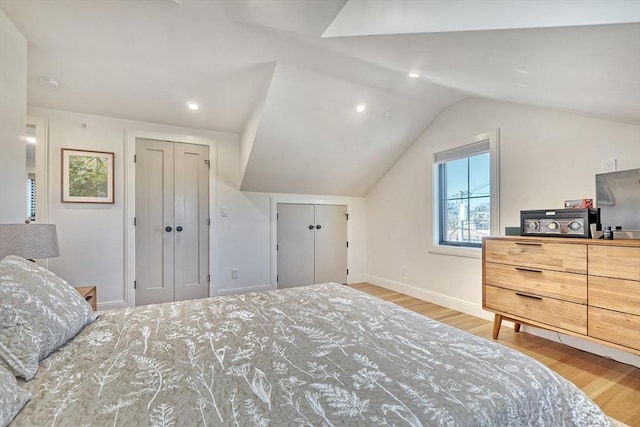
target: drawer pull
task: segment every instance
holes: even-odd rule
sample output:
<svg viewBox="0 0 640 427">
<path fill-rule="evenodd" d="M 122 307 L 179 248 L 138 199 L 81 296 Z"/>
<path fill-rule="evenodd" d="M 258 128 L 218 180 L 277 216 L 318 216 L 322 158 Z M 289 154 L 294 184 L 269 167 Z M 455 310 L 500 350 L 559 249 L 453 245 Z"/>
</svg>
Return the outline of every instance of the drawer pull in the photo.
<svg viewBox="0 0 640 427">
<path fill-rule="evenodd" d="M 515 242 L 516 245 L 534 246 L 542 246 L 542 243 L 523 242 Z"/>
<path fill-rule="evenodd" d="M 514 293 L 518 296 L 534 299 L 538 300 L 542 300 L 542 297 L 535 296 L 521 293 L 518 292 Z"/>
<path fill-rule="evenodd" d="M 540 270 L 525 268 L 519 267 L 514 268 L 519 271 L 523 271 L 537 273 L 542 273 L 542 271 Z"/>
</svg>

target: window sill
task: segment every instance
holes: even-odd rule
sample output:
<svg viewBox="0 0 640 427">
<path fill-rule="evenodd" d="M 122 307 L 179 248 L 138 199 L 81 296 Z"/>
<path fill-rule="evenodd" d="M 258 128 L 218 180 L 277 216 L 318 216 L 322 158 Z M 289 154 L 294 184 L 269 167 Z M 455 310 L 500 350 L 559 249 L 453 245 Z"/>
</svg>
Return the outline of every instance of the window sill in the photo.
<svg viewBox="0 0 640 427">
<path fill-rule="evenodd" d="M 482 257 L 482 248 L 461 247 L 442 245 L 431 245 L 429 249 L 428 248 L 428 253 L 443 255 L 462 257 L 471 258 L 478 258 L 478 259 Z"/>
</svg>

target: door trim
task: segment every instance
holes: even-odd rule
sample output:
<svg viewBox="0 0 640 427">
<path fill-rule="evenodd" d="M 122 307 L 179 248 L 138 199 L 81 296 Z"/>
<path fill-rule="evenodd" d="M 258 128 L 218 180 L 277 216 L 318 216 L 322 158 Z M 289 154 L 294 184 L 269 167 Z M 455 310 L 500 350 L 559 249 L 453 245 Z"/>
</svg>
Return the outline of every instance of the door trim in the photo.
<svg viewBox="0 0 640 427">
<path fill-rule="evenodd" d="M 49 223 L 49 203 L 48 199 L 49 191 L 49 152 L 48 129 L 49 121 L 41 117 L 28 114 L 25 124 L 36 126 L 36 137 L 37 141 L 35 149 L 35 164 L 36 186 L 36 204 L 37 208 L 36 223 Z M 49 264 L 49 259 L 40 259 L 35 262 L 42 267 L 48 268 Z"/>
<path fill-rule="evenodd" d="M 347 207 L 347 215 L 352 213 L 351 198 L 342 196 L 328 196 L 308 195 L 310 196 L 295 194 L 281 194 L 271 197 L 270 222 L 271 222 L 270 231 L 270 237 L 271 285 L 269 289 L 273 290 L 277 289 L 277 206 L 279 203 L 288 204 L 303 204 L 326 205 L 343 205 Z M 351 232 L 351 223 L 347 222 L 347 239 L 350 240 Z M 350 255 L 350 251 L 347 251 L 347 268 L 351 270 Z M 348 275 L 347 282 L 351 283 Z"/>
<path fill-rule="evenodd" d="M 108 308 L 129 307 L 135 306 L 135 292 L 134 288 L 135 272 L 135 229 L 134 225 L 135 209 L 135 167 L 134 160 L 136 139 L 141 138 L 202 145 L 208 146 L 210 167 L 209 180 L 209 206 L 210 218 L 213 214 L 217 201 L 217 154 L 218 142 L 214 137 L 196 136 L 175 132 L 161 132 L 142 129 L 125 128 L 125 145 L 124 164 L 125 196 L 124 219 L 125 223 L 124 278 L 125 285 L 121 302 L 112 302 Z M 211 271 L 217 264 L 217 256 L 215 235 L 217 231 L 212 217 L 212 223 L 209 229 L 209 274 L 211 278 L 209 285 L 209 295 L 213 297 L 215 286 L 215 276 Z"/>
</svg>

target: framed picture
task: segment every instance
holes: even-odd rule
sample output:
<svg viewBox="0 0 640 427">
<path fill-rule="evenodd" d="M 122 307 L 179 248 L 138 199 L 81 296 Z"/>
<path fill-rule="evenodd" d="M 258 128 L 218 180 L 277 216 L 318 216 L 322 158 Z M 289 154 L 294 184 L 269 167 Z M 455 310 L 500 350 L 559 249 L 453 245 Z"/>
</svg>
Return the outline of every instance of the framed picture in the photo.
<svg viewBox="0 0 640 427">
<path fill-rule="evenodd" d="M 73 203 L 99 203 L 114 204 L 114 153 L 83 150 L 78 150 L 62 148 L 62 202 Z"/>
</svg>

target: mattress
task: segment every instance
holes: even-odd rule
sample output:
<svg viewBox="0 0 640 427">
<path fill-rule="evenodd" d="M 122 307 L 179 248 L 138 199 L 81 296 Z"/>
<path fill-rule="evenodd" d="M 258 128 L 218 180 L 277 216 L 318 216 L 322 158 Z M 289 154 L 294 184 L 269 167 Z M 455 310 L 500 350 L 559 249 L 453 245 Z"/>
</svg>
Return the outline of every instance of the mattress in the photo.
<svg viewBox="0 0 640 427">
<path fill-rule="evenodd" d="M 66 426 L 216 425 L 245 426 L 319 425 L 500 426 L 610 426 L 607 417 L 582 391 L 540 363 L 519 352 L 462 331 L 348 287 L 336 284 L 324 284 L 295 288 L 106 311 L 61 348 L 41 362 L 35 379 L 19 385 L 34 395 L 10 425 L 17 426 L 49 425 Z"/>
</svg>

